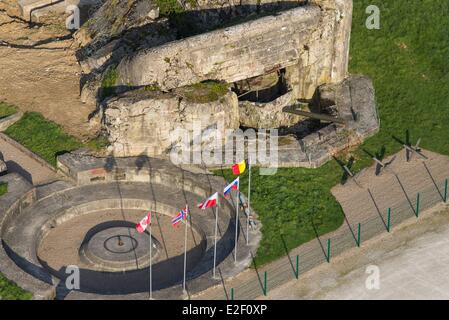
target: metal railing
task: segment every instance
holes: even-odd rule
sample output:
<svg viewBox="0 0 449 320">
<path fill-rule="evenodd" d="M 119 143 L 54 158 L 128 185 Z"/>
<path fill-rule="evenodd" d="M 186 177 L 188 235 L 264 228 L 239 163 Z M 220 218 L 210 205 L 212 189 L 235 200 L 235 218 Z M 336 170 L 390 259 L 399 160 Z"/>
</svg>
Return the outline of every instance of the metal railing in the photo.
<svg viewBox="0 0 449 320">
<path fill-rule="evenodd" d="M 233 288 L 222 287 L 225 292 L 232 292 L 233 299 L 243 299 L 247 300 L 254 299 L 262 295 L 266 295 L 269 290 L 295 279 L 301 279 L 302 274 L 323 263 L 331 262 L 332 258 L 354 247 L 361 245 L 366 241 L 385 232 L 389 232 L 405 220 L 414 217 L 418 219 L 424 211 L 433 207 L 439 203 L 448 201 L 448 180 L 444 179 L 420 191 L 415 198 L 406 199 L 385 210 L 363 221 L 347 221 L 329 238 L 324 235 L 309 243 L 306 250 L 304 245 L 292 250 L 290 254 L 264 267 L 263 272 L 256 269 L 253 277 Z M 214 298 L 219 299 L 228 299 L 231 295 L 225 294 Z M 293 250 L 297 253 L 292 254 Z"/>
</svg>

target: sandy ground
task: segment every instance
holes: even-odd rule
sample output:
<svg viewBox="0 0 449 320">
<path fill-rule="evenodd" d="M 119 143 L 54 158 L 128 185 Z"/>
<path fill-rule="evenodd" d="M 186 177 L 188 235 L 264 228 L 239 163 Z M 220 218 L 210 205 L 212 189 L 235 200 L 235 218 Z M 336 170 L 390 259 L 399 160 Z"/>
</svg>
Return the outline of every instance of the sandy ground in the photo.
<svg viewBox="0 0 449 320">
<path fill-rule="evenodd" d="M 39 24 L 32 27 L 17 17 L 18 12 L 13 0 L 2 0 L 0 4 L 0 100 L 16 105 L 23 111 L 33 111 L 40 112 L 47 118 L 63 126 L 65 131 L 83 140 L 95 134 L 96 128 L 91 127 L 88 122 L 88 115 L 95 110 L 95 106 L 82 103 L 80 99 L 80 78 L 81 70 L 74 56 L 73 41 L 69 33 L 61 24 L 49 23 Z"/>
<path fill-rule="evenodd" d="M 283 286 L 272 290 L 269 294 L 269 299 L 449 299 L 449 210 L 441 205 L 432 212 L 427 212 L 418 222 L 413 218 L 403 224 L 391 233 L 382 235 L 367 242 L 359 249 L 352 249 L 334 260 L 331 264 L 324 264 L 300 277 L 299 281 L 291 281 Z M 379 284 L 378 288 L 372 286 L 373 268 L 378 268 Z"/>
</svg>

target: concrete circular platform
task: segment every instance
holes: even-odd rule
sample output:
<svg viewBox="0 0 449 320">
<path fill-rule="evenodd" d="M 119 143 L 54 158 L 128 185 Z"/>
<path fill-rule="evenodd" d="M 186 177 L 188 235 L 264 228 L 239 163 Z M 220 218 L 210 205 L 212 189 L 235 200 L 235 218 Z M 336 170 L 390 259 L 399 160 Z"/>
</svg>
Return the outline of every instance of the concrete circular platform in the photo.
<svg viewBox="0 0 449 320">
<path fill-rule="evenodd" d="M 148 232 L 138 233 L 133 223 L 125 221 L 117 221 L 107 226 L 97 225 L 94 229 L 86 234 L 85 241 L 83 242 L 79 251 L 80 259 L 97 271 L 126 271 L 141 268 L 150 264 L 150 251 L 151 251 L 151 263 L 157 263 L 163 245 L 152 235 L 151 240 L 152 249 L 150 250 L 150 236 Z"/>
<path fill-rule="evenodd" d="M 235 247 L 235 209 L 232 201 L 221 198 L 218 219 L 218 232 L 216 261 L 218 278 L 213 278 L 215 220 L 214 209 L 200 210 L 195 206 L 213 192 L 222 190 L 226 183 L 223 179 L 208 175 L 183 170 L 165 161 L 152 159 L 151 170 L 134 159 L 120 159 L 111 167 L 105 159 L 84 161 L 79 172 L 70 167 L 70 172 L 81 178 L 77 185 L 67 181 L 57 181 L 37 188 L 4 204 L 5 212 L 0 222 L 0 234 L 2 241 L 0 248 L 0 272 L 20 286 L 33 293 L 35 298 L 82 299 L 108 299 L 112 297 L 124 299 L 147 299 L 149 290 L 149 233 L 136 233 L 135 226 L 150 210 L 152 214 L 153 255 L 152 260 L 152 283 L 153 297 L 157 299 L 184 299 L 182 288 L 184 257 L 184 222 L 174 229 L 170 220 L 188 203 L 190 210 L 190 222 L 187 228 L 187 289 L 189 294 L 198 293 L 244 270 L 251 263 L 251 256 L 260 241 L 260 235 L 252 231 L 250 244 L 246 246 L 246 237 L 242 228 L 238 234 L 238 263 L 234 262 L 233 251 Z M 68 289 L 65 282 L 72 273 L 66 271 L 73 266 L 79 267 L 80 288 Z M 103 172 L 107 175 L 106 179 L 98 178 Z M 242 214 L 240 226 L 244 218 Z"/>
</svg>

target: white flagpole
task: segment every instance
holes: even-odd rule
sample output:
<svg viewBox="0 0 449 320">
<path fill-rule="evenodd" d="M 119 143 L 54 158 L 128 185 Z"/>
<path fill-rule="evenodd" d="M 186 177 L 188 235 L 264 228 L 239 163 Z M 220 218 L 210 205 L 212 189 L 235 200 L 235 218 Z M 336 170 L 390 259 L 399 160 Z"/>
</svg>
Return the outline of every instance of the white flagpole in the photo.
<svg viewBox="0 0 449 320">
<path fill-rule="evenodd" d="M 183 291 L 184 295 L 186 292 L 186 258 L 187 240 L 187 228 L 189 216 L 188 205 L 186 205 L 186 212 L 185 231 L 185 240 L 184 245 L 185 249 L 184 256 L 184 270 L 183 287 Z"/>
<path fill-rule="evenodd" d="M 249 180 L 248 178 L 248 191 L 247 212 L 246 234 L 246 243 L 248 246 L 249 242 L 249 227 L 250 209 L 250 204 L 251 186 L 251 157 L 249 157 L 248 160 Z"/>
<path fill-rule="evenodd" d="M 215 228 L 214 253 L 213 271 L 213 278 L 216 278 L 216 261 L 217 243 L 217 238 L 218 220 L 218 200 L 217 202 L 215 212 L 216 219 L 215 220 Z"/>
<path fill-rule="evenodd" d="M 150 221 L 149 227 L 150 241 L 150 269 L 149 267 L 150 273 L 150 301 L 152 298 L 152 236 L 151 219 Z"/>
<path fill-rule="evenodd" d="M 238 190 L 237 189 L 236 202 L 236 215 L 235 232 L 235 264 L 237 261 L 237 252 L 238 234 L 238 225 L 239 221 L 238 217 L 239 211 L 239 195 L 240 191 Z"/>
</svg>

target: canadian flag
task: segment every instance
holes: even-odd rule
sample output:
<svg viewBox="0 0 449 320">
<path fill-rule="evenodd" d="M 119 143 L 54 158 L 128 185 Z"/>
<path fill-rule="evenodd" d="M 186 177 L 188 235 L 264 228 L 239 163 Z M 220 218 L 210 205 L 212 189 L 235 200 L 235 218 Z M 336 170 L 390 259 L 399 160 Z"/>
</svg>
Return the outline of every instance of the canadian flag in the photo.
<svg viewBox="0 0 449 320">
<path fill-rule="evenodd" d="M 144 217 L 136 226 L 137 231 L 140 233 L 142 233 L 146 230 L 147 226 L 151 223 L 151 212 L 148 212 L 147 216 Z"/>
<path fill-rule="evenodd" d="M 203 210 L 208 209 L 206 208 L 212 207 L 217 205 L 218 198 L 218 194 L 216 191 L 216 193 L 209 197 L 205 202 L 198 204 L 198 208 L 202 209 Z"/>
</svg>

